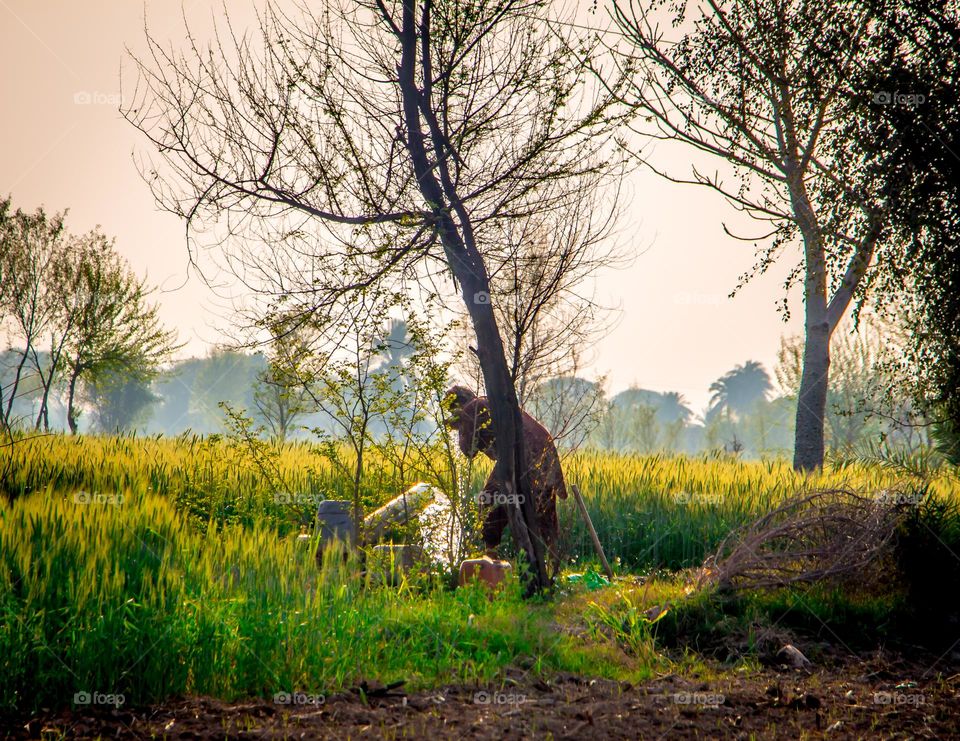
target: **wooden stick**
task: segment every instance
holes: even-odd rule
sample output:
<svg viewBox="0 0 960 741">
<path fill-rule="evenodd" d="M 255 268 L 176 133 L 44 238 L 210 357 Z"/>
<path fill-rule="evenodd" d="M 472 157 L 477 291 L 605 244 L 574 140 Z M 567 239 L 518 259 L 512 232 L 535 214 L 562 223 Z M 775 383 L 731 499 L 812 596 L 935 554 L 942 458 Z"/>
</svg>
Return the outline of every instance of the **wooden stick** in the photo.
<svg viewBox="0 0 960 741">
<path fill-rule="evenodd" d="M 591 536 L 594 547 L 610 580 L 614 579 L 614 574 L 612 569 L 606 558 L 601 544 L 587 510 L 579 489 L 576 484 L 571 484 L 570 488 L 573 494 L 579 510 Z"/>
</svg>

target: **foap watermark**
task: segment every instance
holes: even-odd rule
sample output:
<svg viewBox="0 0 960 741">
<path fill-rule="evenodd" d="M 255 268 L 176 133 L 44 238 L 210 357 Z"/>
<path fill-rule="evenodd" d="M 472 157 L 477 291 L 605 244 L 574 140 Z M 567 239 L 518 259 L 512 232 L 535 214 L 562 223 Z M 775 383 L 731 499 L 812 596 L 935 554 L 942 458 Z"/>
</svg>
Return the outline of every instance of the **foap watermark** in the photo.
<svg viewBox="0 0 960 741">
<path fill-rule="evenodd" d="M 77 706 L 102 705 L 109 705 L 118 708 L 125 703 L 125 696 L 121 693 L 104 693 L 96 691 L 80 691 L 73 694 L 73 703 Z"/>
<path fill-rule="evenodd" d="M 875 498 L 878 503 L 893 506 L 918 506 L 921 502 L 923 498 L 922 494 L 915 492 L 907 492 L 892 490 L 884 490 L 876 494 Z"/>
<path fill-rule="evenodd" d="M 873 99 L 873 104 L 898 106 L 912 109 L 926 102 L 926 96 L 921 93 L 907 93 L 882 91 L 874 92 Z"/>
<path fill-rule="evenodd" d="M 482 305 L 491 303 L 491 298 L 489 293 L 484 291 L 474 292 L 473 300 L 474 304 Z"/>
<path fill-rule="evenodd" d="M 692 504 L 696 503 L 703 504 L 718 504 L 722 502 L 723 497 L 720 493 L 714 492 L 693 492 L 681 491 L 673 494 L 672 497 L 677 504 Z"/>
<path fill-rule="evenodd" d="M 88 505 L 92 504 L 118 506 L 123 504 L 124 498 L 122 494 L 114 494 L 92 493 L 84 491 L 79 491 L 74 493 L 73 498 L 75 504 Z"/>
<path fill-rule="evenodd" d="M 720 693 L 696 692 L 681 692 L 673 694 L 673 703 L 680 705 L 695 705 L 705 707 L 716 708 L 724 704 L 725 700 L 725 696 Z"/>
<path fill-rule="evenodd" d="M 521 494 L 506 494 L 499 492 L 492 492 L 484 490 L 477 495 L 477 503 L 484 506 L 499 506 L 501 505 L 518 506 L 524 503 L 525 497 Z"/>
<path fill-rule="evenodd" d="M 897 692 L 875 692 L 873 698 L 874 705 L 919 706 L 925 704 L 925 698 L 923 694 L 912 694 Z"/>
<path fill-rule="evenodd" d="M 474 693 L 474 704 L 485 705 L 495 705 L 499 706 L 506 705 L 519 705 L 528 702 L 527 696 L 519 693 L 495 692 L 481 690 Z"/>
<path fill-rule="evenodd" d="M 98 91 L 76 91 L 73 96 L 74 105 L 106 105 L 119 107 L 123 102 L 122 93 L 106 93 Z"/>
<path fill-rule="evenodd" d="M 325 501 L 325 497 L 321 495 L 300 493 L 276 492 L 273 496 L 273 500 L 275 504 L 288 505 L 303 505 L 318 506 L 320 502 Z"/>
<path fill-rule="evenodd" d="M 281 705 L 296 705 L 300 706 L 309 705 L 323 705 L 326 701 L 325 695 L 299 692 L 279 692 L 274 694 L 273 699 L 273 703 Z"/>
</svg>

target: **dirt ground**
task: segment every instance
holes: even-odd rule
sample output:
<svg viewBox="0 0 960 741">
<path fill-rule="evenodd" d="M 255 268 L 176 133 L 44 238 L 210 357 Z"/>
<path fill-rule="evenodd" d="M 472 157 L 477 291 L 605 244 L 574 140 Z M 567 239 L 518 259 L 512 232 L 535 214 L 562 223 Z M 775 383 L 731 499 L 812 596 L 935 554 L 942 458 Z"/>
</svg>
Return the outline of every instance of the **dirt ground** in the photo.
<svg viewBox="0 0 960 741">
<path fill-rule="evenodd" d="M 667 674 L 637 686 L 561 675 L 551 681 L 533 680 L 519 670 L 510 673 L 503 686 L 482 688 L 453 687 L 430 692 L 405 693 L 403 689 L 371 686 L 324 698 L 292 697 L 287 705 L 268 699 L 229 704 L 206 698 L 183 698 L 150 708 L 99 708 L 43 714 L 32 718 L 0 718 L 5 738 L 154 738 L 187 739 L 237 738 L 338 739 L 365 738 L 491 739 L 510 738 L 632 739 L 723 738 L 922 738 L 941 739 L 960 738 L 960 666 L 939 661 L 932 672 L 928 656 L 925 660 L 872 656 L 806 671 L 777 668 L 720 670 L 708 680 Z"/>
</svg>

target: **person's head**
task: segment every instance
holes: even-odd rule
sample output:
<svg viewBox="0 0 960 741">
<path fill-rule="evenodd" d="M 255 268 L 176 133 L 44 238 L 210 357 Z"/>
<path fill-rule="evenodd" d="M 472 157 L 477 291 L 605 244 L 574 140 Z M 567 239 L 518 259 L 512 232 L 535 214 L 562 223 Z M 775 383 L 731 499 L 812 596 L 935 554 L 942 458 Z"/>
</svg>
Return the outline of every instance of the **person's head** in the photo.
<svg viewBox="0 0 960 741">
<path fill-rule="evenodd" d="M 446 422 L 448 427 L 453 428 L 457 426 L 461 412 L 466 405 L 478 398 L 476 393 L 467 387 L 459 385 L 454 385 L 445 393 L 445 399 L 449 405 L 450 415 Z"/>
<path fill-rule="evenodd" d="M 495 439 L 493 433 L 490 411 L 486 399 L 478 396 L 474 391 L 462 386 L 453 386 L 446 393 L 445 398 L 449 411 L 446 423 L 447 428 L 458 431 L 460 435 L 460 443 L 464 453 L 471 457 L 479 450 L 494 458 Z"/>
</svg>

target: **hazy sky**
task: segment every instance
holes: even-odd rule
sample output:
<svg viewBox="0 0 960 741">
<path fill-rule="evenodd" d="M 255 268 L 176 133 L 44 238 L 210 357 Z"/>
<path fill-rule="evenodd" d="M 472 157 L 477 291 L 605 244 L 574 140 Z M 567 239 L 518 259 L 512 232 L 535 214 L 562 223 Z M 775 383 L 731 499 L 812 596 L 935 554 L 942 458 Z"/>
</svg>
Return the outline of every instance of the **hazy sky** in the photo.
<svg viewBox="0 0 960 741">
<path fill-rule="evenodd" d="M 177 328 L 189 354 L 202 354 L 218 337 L 217 326 L 223 324 L 224 306 L 196 276 L 188 275 L 183 225 L 175 217 L 157 210 L 134 165 L 131 154 L 146 144 L 119 113 L 122 65 L 125 91 L 132 90 L 134 71 L 124 52 L 144 49 L 144 5 L 136 0 L 0 0 L 0 89 L 4 109 L 0 122 L 0 193 L 13 195 L 14 205 L 31 210 L 43 204 L 51 212 L 69 208 L 68 227 L 78 233 L 100 224 L 137 271 L 162 289 L 157 295 L 165 322 Z M 707 404 L 709 383 L 734 366 L 749 359 L 761 361 L 772 373 L 781 334 L 800 332 L 802 308 L 796 297 L 791 303 L 793 318 L 785 325 L 776 311 L 788 265 L 784 263 L 751 283 L 734 299 L 726 298 L 740 275 L 754 263 L 753 247 L 725 236 L 721 223 L 744 224 L 721 198 L 701 188 L 671 184 L 644 170 L 629 177 L 619 239 L 638 255 L 631 268 L 598 276 L 598 297 L 621 310 L 618 326 L 596 349 L 595 373 L 607 372 L 614 392 L 635 384 L 649 389 L 681 391 L 697 412 Z M 182 11 L 199 31 L 222 9 L 221 1 L 195 0 L 184 2 L 148 2 L 145 9 L 152 35 L 179 43 L 183 38 Z M 689 154 L 682 150 L 662 152 L 655 154 L 681 174 L 688 174 Z M 229 3 L 234 21 L 241 26 L 253 17 L 247 0 Z"/>
</svg>

